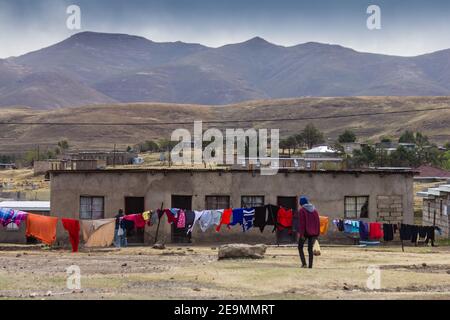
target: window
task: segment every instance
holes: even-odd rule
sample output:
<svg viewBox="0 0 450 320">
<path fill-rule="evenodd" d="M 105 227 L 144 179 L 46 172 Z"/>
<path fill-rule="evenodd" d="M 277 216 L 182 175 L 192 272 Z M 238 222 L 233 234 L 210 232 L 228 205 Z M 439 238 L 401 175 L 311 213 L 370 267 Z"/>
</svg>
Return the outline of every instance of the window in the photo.
<svg viewBox="0 0 450 320">
<path fill-rule="evenodd" d="M 369 197 L 367 196 L 346 196 L 345 199 L 345 218 L 353 219 L 360 218 L 368 218 L 368 211 Z"/>
<path fill-rule="evenodd" d="M 80 196 L 80 219 L 92 220 L 99 219 L 104 219 L 104 197 Z"/>
<path fill-rule="evenodd" d="M 230 208 L 230 197 L 228 196 L 206 196 L 206 207 L 205 209 L 209 210 Z"/>
<path fill-rule="evenodd" d="M 242 196 L 241 199 L 241 207 L 244 208 L 252 208 L 259 207 L 264 205 L 264 196 Z"/>
</svg>

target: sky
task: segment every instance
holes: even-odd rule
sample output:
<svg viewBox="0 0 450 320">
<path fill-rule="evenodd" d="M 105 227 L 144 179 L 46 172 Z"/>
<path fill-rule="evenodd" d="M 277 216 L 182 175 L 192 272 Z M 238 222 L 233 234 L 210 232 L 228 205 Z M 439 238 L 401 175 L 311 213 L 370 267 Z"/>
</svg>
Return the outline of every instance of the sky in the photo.
<svg viewBox="0 0 450 320">
<path fill-rule="evenodd" d="M 0 58 L 19 55 L 51 45 L 81 31 L 91 31 L 140 35 L 157 42 L 174 41 L 197 43 L 213 47 L 244 41 L 256 36 L 261 37 L 272 43 L 288 46 L 311 41 L 343 45 L 359 51 L 406 56 L 412 56 L 450 48 L 450 0 L 307 0 L 221 0 L 26 0 L 0 0 Z M 81 8 L 81 30 L 71 30 L 67 28 L 66 21 L 69 16 L 66 12 L 67 7 L 74 4 Z M 381 29 L 371 30 L 367 28 L 366 21 L 369 15 L 366 11 L 369 5 L 378 5 L 381 11 Z"/>
</svg>

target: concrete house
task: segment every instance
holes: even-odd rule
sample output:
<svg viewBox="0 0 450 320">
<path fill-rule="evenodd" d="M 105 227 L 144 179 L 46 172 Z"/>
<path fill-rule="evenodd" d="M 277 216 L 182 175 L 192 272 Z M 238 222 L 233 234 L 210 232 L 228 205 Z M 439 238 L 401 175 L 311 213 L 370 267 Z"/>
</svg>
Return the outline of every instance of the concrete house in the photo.
<svg viewBox="0 0 450 320">
<path fill-rule="evenodd" d="M 430 188 L 426 191 L 418 192 L 417 195 L 423 197 L 423 212 L 422 217 L 423 221 L 422 224 L 430 226 L 434 225 L 440 227 L 442 230 L 443 236 L 450 239 L 450 226 L 449 222 L 450 200 L 450 184 L 445 184 L 435 188 Z"/>
<path fill-rule="evenodd" d="M 324 170 L 316 171 L 296 169 L 280 169 L 277 175 L 261 175 L 258 170 L 237 169 L 108 169 L 104 170 L 80 171 L 75 170 L 50 172 L 51 188 L 51 215 L 80 219 L 97 219 L 114 217 L 121 208 L 128 214 L 161 208 L 180 208 L 196 210 L 260 206 L 266 204 L 282 205 L 296 210 L 299 195 L 307 195 L 319 210 L 320 214 L 331 218 L 344 218 L 377 221 L 413 223 L 413 170 L 377 170 L 373 169 L 355 170 Z M 209 242 L 256 242 L 275 243 L 280 235 L 272 232 L 273 227 L 267 226 L 262 234 L 256 227 L 244 233 L 239 225 L 228 230 L 225 226 L 219 233 L 214 230 L 209 230 L 204 233 L 195 228 L 191 238 L 194 243 Z M 159 229 L 155 226 L 148 227 L 140 234 L 134 235 L 130 242 L 147 243 L 153 242 L 158 230 L 158 239 L 167 242 L 183 242 L 183 236 L 163 220 Z M 65 241 L 66 233 L 58 229 L 59 240 Z M 334 232 L 330 231 L 328 236 L 332 237 Z"/>
</svg>

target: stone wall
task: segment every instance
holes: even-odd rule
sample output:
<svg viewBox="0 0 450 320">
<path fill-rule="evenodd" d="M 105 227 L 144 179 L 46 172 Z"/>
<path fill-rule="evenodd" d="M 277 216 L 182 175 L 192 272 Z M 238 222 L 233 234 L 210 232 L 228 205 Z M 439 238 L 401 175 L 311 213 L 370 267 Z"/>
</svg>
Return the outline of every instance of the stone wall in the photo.
<svg viewBox="0 0 450 320">
<path fill-rule="evenodd" d="M 398 223 L 403 221 L 403 214 L 404 210 L 403 205 L 403 195 L 378 195 L 377 198 L 377 211 L 378 215 L 377 217 L 377 221 L 389 223 Z"/>
</svg>

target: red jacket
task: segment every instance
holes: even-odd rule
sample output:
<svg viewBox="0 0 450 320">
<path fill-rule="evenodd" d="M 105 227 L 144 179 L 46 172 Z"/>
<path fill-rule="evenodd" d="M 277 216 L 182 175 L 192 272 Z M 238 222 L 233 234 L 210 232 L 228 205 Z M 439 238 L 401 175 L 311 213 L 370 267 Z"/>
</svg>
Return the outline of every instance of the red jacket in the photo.
<svg viewBox="0 0 450 320">
<path fill-rule="evenodd" d="M 311 237 L 320 235 L 320 221 L 319 214 L 315 208 L 310 213 L 306 208 L 302 207 L 299 212 L 299 220 L 298 233 L 301 238 L 307 236 Z"/>
</svg>

